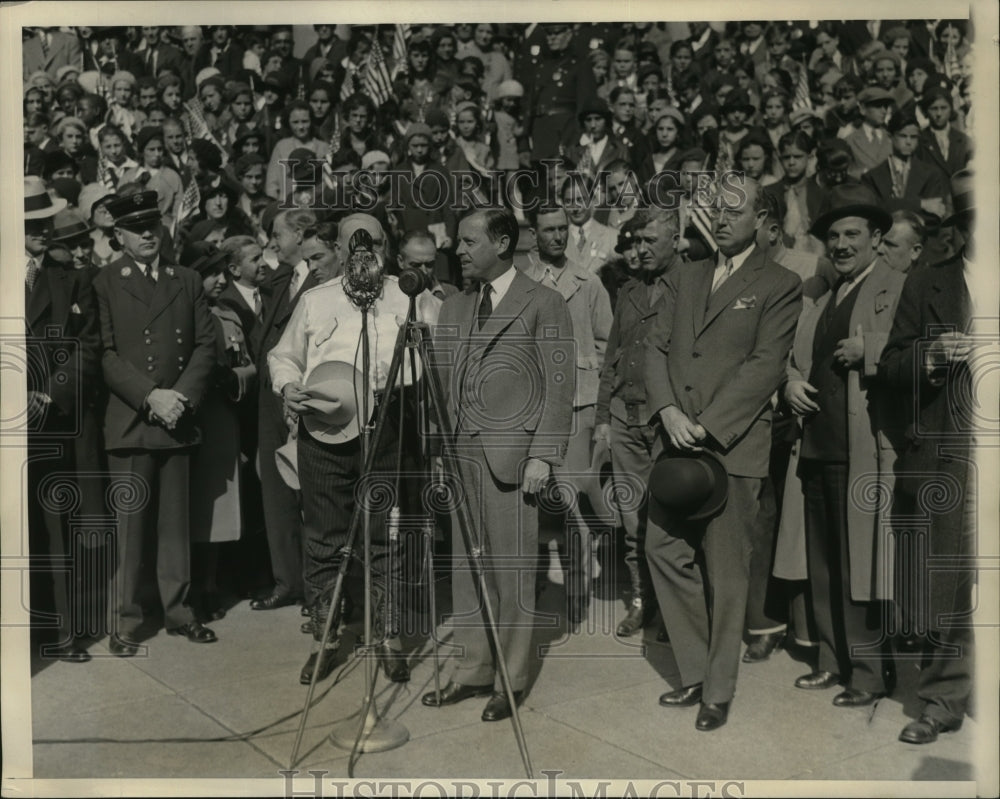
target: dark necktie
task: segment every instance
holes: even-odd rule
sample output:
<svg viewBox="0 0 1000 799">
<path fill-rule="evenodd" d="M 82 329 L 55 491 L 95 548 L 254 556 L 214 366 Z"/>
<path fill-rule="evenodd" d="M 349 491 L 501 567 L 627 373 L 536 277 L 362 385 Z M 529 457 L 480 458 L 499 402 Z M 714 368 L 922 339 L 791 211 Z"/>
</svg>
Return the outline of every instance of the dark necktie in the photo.
<svg viewBox="0 0 1000 799">
<path fill-rule="evenodd" d="M 491 294 L 493 290 L 491 284 L 488 283 L 483 286 L 483 296 L 479 306 L 477 315 L 478 325 L 477 329 L 481 330 L 486 322 L 492 314 L 493 308 L 491 298 Z"/>
<path fill-rule="evenodd" d="M 152 266 L 147 266 L 143 274 L 151 285 L 155 287 L 157 281 L 156 280 L 153 274 Z"/>
</svg>

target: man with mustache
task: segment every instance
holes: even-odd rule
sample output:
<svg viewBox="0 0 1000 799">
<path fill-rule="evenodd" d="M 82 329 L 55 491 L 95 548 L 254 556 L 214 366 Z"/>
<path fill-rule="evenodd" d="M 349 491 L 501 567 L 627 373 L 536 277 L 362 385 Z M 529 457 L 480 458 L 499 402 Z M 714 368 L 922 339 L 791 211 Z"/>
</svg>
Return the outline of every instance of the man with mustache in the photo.
<svg viewBox="0 0 1000 799">
<path fill-rule="evenodd" d="M 796 687 L 815 691 L 842 683 L 847 687 L 832 700 L 836 707 L 868 706 L 887 693 L 880 642 L 883 638 L 880 600 L 884 600 L 888 565 L 884 512 L 877 496 L 892 490 L 896 452 L 900 450 L 902 408 L 893 408 L 891 395 L 879 386 L 876 367 L 889 334 L 905 277 L 877 256 L 883 234 L 892 227 L 892 217 L 865 186 L 847 184 L 833 188 L 828 211 L 819 217 L 809 232 L 824 242 L 839 279 L 816 303 L 807 303 L 798 323 L 784 394 L 793 411 L 803 419 L 798 469 L 804 501 L 807 566 L 819 645 L 817 669 L 795 680 Z"/>
</svg>

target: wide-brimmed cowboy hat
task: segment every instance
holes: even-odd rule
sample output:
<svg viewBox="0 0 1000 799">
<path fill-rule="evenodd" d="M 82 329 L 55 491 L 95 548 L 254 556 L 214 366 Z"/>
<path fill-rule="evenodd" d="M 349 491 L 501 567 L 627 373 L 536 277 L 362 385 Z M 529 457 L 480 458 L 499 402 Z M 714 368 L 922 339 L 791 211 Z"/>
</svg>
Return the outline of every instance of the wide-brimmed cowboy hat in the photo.
<svg viewBox="0 0 1000 799">
<path fill-rule="evenodd" d="M 728 494 L 728 473 L 720 456 L 708 450 L 696 452 L 671 451 L 658 459 L 651 472 L 649 480 L 649 495 L 663 510 L 691 521 L 705 519 L 719 512 L 725 505 Z"/>
<path fill-rule="evenodd" d="M 827 233 L 831 225 L 838 220 L 848 217 L 860 217 L 868 220 L 884 234 L 892 227 L 893 222 L 891 214 L 881 206 L 875 194 L 867 187 L 861 184 L 843 184 L 834 187 L 821 207 L 821 213 L 811 227 L 809 232 L 821 240 L 825 239 Z"/>
<path fill-rule="evenodd" d="M 311 398 L 302 403 L 313 409 L 314 413 L 303 415 L 302 419 L 307 432 L 318 441 L 329 444 L 342 444 L 357 438 L 360 432 L 360 417 L 367 390 L 367 406 L 370 414 L 374 409 L 374 396 L 370 387 L 365 388 L 363 376 L 353 365 L 340 361 L 331 361 L 317 365 L 306 379 L 304 392 Z"/>
<path fill-rule="evenodd" d="M 42 179 L 36 176 L 25 176 L 24 181 L 24 220 L 44 219 L 53 217 L 67 206 L 67 200 L 58 197 L 54 199 L 48 192 Z"/>
</svg>

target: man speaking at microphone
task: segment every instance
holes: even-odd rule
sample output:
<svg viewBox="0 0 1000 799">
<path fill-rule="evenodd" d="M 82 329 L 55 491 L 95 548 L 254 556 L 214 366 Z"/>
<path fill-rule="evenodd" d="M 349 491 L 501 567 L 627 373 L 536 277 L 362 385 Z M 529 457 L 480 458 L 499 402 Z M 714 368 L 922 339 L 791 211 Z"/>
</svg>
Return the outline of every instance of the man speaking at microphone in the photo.
<svg viewBox="0 0 1000 799">
<path fill-rule="evenodd" d="M 445 300 L 434 335 L 435 366 L 441 373 L 463 488 L 471 512 L 473 546 L 483 545 L 487 585 L 515 701 L 520 701 L 527 681 L 531 652 L 538 531 L 535 495 L 549 480 L 552 468 L 563 464 L 571 426 L 576 362 L 571 319 L 561 294 L 536 282 L 514 268 L 513 255 L 518 239 L 518 224 L 511 211 L 490 209 L 473 212 L 459 223 L 457 250 L 464 278 L 479 283 Z M 426 694 L 421 701 L 428 706 L 451 705 L 475 696 L 491 695 L 481 720 L 498 721 L 512 716 L 486 628 L 481 624 L 482 610 L 473 571 L 465 564 L 469 554 L 458 523 L 453 523 L 453 552 L 457 562 L 453 578 L 454 643 L 459 647 L 456 671 L 442 692 Z"/>
<path fill-rule="evenodd" d="M 405 432 L 399 429 L 399 386 L 386 386 L 387 374 L 399 328 L 407 317 L 409 300 L 394 277 L 385 275 L 381 244 L 386 237 L 377 219 L 359 213 L 341 220 L 335 241 L 327 225 L 304 233 L 303 256 L 317 275 L 327 276 L 321 262 L 340 261 L 335 276 L 303 294 L 282 336 L 268 357 L 274 393 L 283 398 L 287 411 L 298 417 L 297 462 L 304 517 L 304 577 L 306 605 L 310 608 L 314 641 L 320 641 L 332 599 L 332 592 L 355 506 L 357 485 L 364 467 L 359 433 L 364 424 L 362 396 L 368 391 L 370 418 L 374 418 L 378 403 L 391 402 L 372 471 L 392 477 L 398 441 Z M 371 372 L 367 388 L 362 375 L 362 311 L 353 298 L 357 276 L 367 277 L 376 296 L 368 312 Z M 386 629 L 382 655 L 386 676 L 401 683 L 410 678 L 395 630 Z M 373 553 L 380 576 L 373 576 L 375 583 L 385 582 L 385 528 L 373 517 Z M 441 301 L 425 292 L 417 299 L 417 321 L 435 322 Z M 300 674 L 300 682 L 308 684 L 317 665 L 318 651 L 312 652 Z M 366 234 L 370 248 L 351 252 L 353 236 L 359 230 Z M 318 679 L 327 677 L 336 663 L 332 651 L 323 658 Z M 406 385 L 413 383 L 407 369 L 403 371 Z M 327 647 L 334 651 L 339 643 L 334 639 Z M 393 617 L 395 607 L 386 610 Z"/>
</svg>

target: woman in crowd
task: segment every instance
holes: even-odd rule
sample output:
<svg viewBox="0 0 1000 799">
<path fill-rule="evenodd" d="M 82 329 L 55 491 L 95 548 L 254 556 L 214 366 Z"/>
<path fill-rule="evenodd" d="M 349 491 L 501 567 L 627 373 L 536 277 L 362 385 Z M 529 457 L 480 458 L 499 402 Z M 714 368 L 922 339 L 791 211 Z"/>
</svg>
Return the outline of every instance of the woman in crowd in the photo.
<svg viewBox="0 0 1000 799">
<path fill-rule="evenodd" d="M 312 128 L 312 118 L 309 104 L 302 101 L 294 101 L 285 108 L 284 129 L 290 134 L 277 142 L 272 151 L 265 183 L 265 192 L 276 199 L 284 196 L 287 179 L 285 162 L 294 150 L 305 149 L 311 152 L 315 158 L 326 158 L 330 151 L 330 144 L 314 136 Z"/>
<path fill-rule="evenodd" d="M 142 181 L 148 190 L 156 191 L 158 196 L 157 204 L 163 221 L 168 228 L 172 228 L 184 190 L 182 180 L 177 172 L 164 164 L 165 152 L 164 134 L 162 128 L 146 127 L 138 133 L 135 140 L 137 154 L 140 160 L 140 164 L 125 174 L 124 179 L 129 182 Z"/>
<path fill-rule="evenodd" d="M 684 125 L 684 116 L 675 108 L 668 106 L 656 120 L 649 136 L 648 145 L 649 152 L 641 161 L 636 173 L 640 184 L 645 185 L 653 175 L 666 171 L 679 171 L 682 149 L 681 133 Z"/>
<path fill-rule="evenodd" d="M 199 425 L 202 434 L 198 458 L 192 459 L 190 504 L 192 581 L 188 601 L 201 621 L 218 620 L 226 615 L 218 584 L 221 544 L 239 540 L 242 530 L 240 465 L 241 461 L 239 403 L 254 395 L 256 370 L 251 358 L 248 342 L 236 310 L 218 305 L 217 301 L 226 285 L 227 254 L 214 244 L 195 240 L 186 247 L 182 263 L 200 274 L 205 295 L 211 308 L 216 344 L 216 359 L 209 386 L 198 409 Z"/>
</svg>

